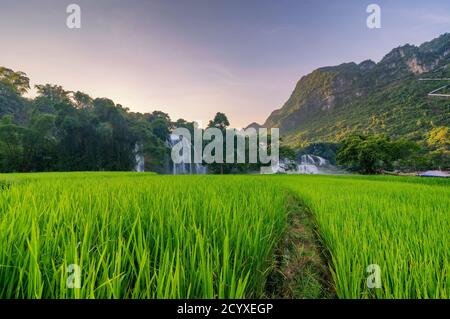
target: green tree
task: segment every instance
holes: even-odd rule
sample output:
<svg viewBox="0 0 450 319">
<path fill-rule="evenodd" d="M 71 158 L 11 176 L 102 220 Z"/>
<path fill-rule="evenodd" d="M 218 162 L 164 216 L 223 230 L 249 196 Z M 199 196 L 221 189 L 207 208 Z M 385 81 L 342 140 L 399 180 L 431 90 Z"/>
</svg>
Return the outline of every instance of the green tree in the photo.
<svg viewBox="0 0 450 319">
<path fill-rule="evenodd" d="M 30 80 L 25 73 L 19 71 L 15 72 L 12 70 L 4 67 L 0 67 L 0 82 L 10 87 L 16 94 L 22 95 L 27 92 L 30 88 Z"/>
<path fill-rule="evenodd" d="M 225 163 L 226 151 L 226 143 L 225 139 L 226 135 L 226 130 L 230 124 L 226 115 L 223 113 L 217 112 L 214 119 L 209 121 L 208 128 L 218 128 L 222 132 L 223 140 L 223 151 L 222 149 L 224 163 L 215 163 L 203 164 L 207 165 L 209 171 L 218 174 L 226 174 L 230 173 L 235 166 L 235 163 Z M 214 155 L 216 154 L 211 154 Z"/>
<path fill-rule="evenodd" d="M 76 108 L 81 109 L 93 108 L 93 100 L 89 95 L 79 91 L 78 91 L 74 93 L 73 94 L 73 100 Z"/>
<path fill-rule="evenodd" d="M 23 140 L 26 133 L 27 129 L 18 125 L 14 124 L 12 116 L 5 116 L 1 119 L 0 126 L 0 164 L 2 171 L 7 172 L 19 172 L 24 171 L 23 166 L 24 152 L 25 152 Z"/>
<path fill-rule="evenodd" d="M 219 112 L 215 115 L 214 119 L 209 121 L 208 127 L 213 127 L 218 128 L 223 131 L 224 131 L 228 128 L 230 124 L 227 117 L 224 113 Z"/>
<path fill-rule="evenodd" d="M 35 87 L 37 90 L 38 95 L 34 102 L 36 108 L 39 112 L 48 113 L 55 113 L 55 108 L 59 105 L 71 105 L 70 97 L 69 96 L 70 92 L 65 90 L 60 86 L 48 84 L 43 85 L 36 85 Z"/>
<path fill-rule="evenodd" d="M 337 160 L 339 164 L 343 165 L 349 169 L 355 171 L 365 174 L 378 174 L 386 170 L 391 170 L 396 162 L 407 159 L 411 156 L 413 152 L 418 146 L 414 143 L 403 140 L 391 141 L 388 137 L 380 135 L 351 135 L 343 141 L 337 156 Z"/>
</svg>

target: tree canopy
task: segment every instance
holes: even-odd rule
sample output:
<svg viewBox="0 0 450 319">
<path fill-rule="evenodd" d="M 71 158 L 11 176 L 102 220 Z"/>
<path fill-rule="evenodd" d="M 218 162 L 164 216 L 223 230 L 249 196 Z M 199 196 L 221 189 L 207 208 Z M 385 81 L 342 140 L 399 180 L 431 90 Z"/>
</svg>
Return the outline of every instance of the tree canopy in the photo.
<svg viewBox="0 0 450 319">
<path fill-rule="evenodd" d="M 412 155 L 420 149 L 416 143 L 402 139 L 392 141 L 389 137 L 381 135 L 351 135 L 343 141 L 337 156 L 338 163 L 351 170 L 366 174 L 377 174 L 387 170 L 392 170 L 395 164 L 411 159 Z"/>
<path fill-rule="evenodd" d="M 157 111 L 145 114 L 129 112 L 129 110 L 107 98 L 93 98 L 81 91 L 71 92 L 58 85 L 36 85 L 37 95 L 34 99 L 27 99 L 21 96 L 29 89 L 29 80 L 24 73 L 0 67 L 0 172 L 63 171 L 116 170 L 130 171 L 135 167 L 135 144 L 144 145 L 142 151 L 146 159 L 146 169 L 156 171 L 164 171 L 168 161 L 168 149 L 165 144 L 172 125 L 170 118 L 167 114 Z"/>
</svg>

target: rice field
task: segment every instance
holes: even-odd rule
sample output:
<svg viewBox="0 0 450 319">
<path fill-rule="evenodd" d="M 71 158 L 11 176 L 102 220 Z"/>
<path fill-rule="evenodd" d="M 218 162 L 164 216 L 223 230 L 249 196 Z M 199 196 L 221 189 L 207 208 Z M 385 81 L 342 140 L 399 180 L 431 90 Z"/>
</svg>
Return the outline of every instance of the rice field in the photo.
<svg viewBox="0 0 450 319">
<path fill-rule="evenodd" d="M 338 298 L 450 298 L 450 183 L 445 180 L 388 177 L 328 176 L 164 176 L 130 173 L 49 173 L 0 175 L 0 298 L 266 298 L 266 283 L 275 266 L 275 252 L 286 232 L 289 212 L 288 199 L 293 196 L 309 210 L 331 274 L 333 288 Z M 368 265 L 380 265 L 381 288 L 367 288 Z M 73 265 L 79 266 L 79 281 L 72 281 Z M 69 287 L 75 282 L 77 287 Z"/>
<path fill-rule="evenodd" d="M 444 180 L 434 179 L 379 177 L 326 177 L 306 176 L 299 179 L 287 177 L 284 182 L 302 199 L 304 203 L 313 213 L 321 241 L 329 253 L 329 264 L 337 296 L 343 298 L 450 298 L 450 183 Z M 378 265 L 380 269 L 381 288 L 369 289 L 367 285 L 368 265 Z"/>
</svg>

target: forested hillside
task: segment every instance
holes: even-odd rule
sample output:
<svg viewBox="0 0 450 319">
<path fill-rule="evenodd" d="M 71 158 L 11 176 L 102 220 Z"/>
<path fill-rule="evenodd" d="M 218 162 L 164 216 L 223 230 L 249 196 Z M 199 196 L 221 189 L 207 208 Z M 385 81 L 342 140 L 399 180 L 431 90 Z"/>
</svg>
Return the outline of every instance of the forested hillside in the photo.
<svg viewBox="0 0 450 319">
<path fill-rule="evenodd" d="M 29 78 L 23 73 L 0 67 L 0 171 L 5 172 L 46 171 L 114 170 L 128 171 L 134 169 L 136 150 L 145 155 L 147 169 L 163 172 L 168 164 L 168 149 L 165 143 L 172 125 L 170 118 L 166 113 L 156 111 L 150 114 L 134 113 L 106 98 L 93 98 L 81 92 L 66 91 L 60 86 L 46 84 L 36 86 L 38 94 L 35 99 L 26 99 L 22 95 L 30 89 Z"/>
<path fill-rule="evenodd" d="M 438 152 L 440 156 L 449 156 L 450 136 L 449 126 L 450 122 L 450 98 L 428 96 L 429 92 L 450 83 L 450 81 L 420 81 L 424 78 L 450 78 L 450 33 L 418 46 L 406 45 L 393 50 L 378 63 L 368 60 L 361 63 L 346 63 L 338 66 L 321 68 L 301 78 L 291 96 L 281 109 L 274 111 L 262 126 L 267 127 L 279 127 L 286 143 L 298 147 L 303 147 L 312 143 L 339 142 L 351 134 L 383 134 L 393 138 L 404 138 L 418 142 L 431 152 Z"/>
</svg>

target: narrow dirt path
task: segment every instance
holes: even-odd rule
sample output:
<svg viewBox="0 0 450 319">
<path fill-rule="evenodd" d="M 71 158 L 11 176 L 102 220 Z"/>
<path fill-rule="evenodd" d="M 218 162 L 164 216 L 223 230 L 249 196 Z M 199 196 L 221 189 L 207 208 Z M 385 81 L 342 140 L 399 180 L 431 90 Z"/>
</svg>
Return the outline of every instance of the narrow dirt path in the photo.
<svg viewBox="0 0 450 319">
<path fill-rule="evenodd" d="M 324 247 L 319 242 L 311 213 L 295 195 L 289 196 L 289 208 L 288 227 L 286 231 L 284 239 L 278 248 L 276 257 L 277 263 L 275 268 L 269 277 L 266 290 L 269 298 L 282 298 L 309 299 L 334 298 L 335 294 L 333 290 L 332 282 L 326 258 L 327 253 Z"/>
</svg>

